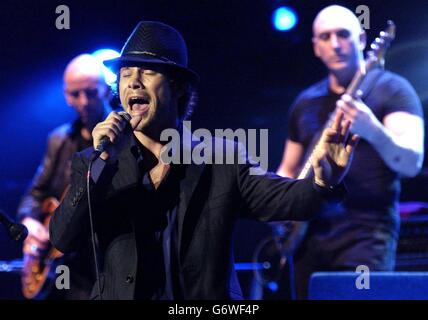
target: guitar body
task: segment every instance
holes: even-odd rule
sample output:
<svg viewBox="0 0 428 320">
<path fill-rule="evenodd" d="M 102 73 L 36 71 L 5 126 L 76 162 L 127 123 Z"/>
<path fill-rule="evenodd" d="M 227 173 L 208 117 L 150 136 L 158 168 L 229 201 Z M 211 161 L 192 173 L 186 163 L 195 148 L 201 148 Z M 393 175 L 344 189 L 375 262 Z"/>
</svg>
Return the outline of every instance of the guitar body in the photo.
<svg viewBox="0 0 428 320">
<path fill-rule="evenodd" d="M 25 298 L 30 299 L 44 299 L 54 286 L 55 278 L 55 268 L 63 254 L 52 246 L 49 242 L 47 248 L 37 257 L 31 255 L 25 254 L 23 261 L 23 267 L 21 279 L 22 285 L 22 292 Z M 53 197 L 45 199 L 41 206 L 42 212 L 46 215 L 43 224 L 48 229 L 50 220 L 55 210 L 59 205 L 59 201 Z"/>
</svg>

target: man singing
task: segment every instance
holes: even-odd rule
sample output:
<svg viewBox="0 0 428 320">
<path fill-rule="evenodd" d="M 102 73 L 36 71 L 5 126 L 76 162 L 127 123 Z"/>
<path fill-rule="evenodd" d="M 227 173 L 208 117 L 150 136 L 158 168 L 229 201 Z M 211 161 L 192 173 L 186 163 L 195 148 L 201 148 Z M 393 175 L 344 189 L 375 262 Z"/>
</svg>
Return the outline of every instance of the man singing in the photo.
<svg viewBox="0 0 428 320">
<path fill-rule="evenodd" d="M 107 63 L 119 72 L 118 88 L 122 106 L 132 118 L 129 123 L 120 114 L 113 112 L 93 129 L 94 148 L 107 136 L 112 144 L 93 164 L 90 179 L 90 197 L 96 237 L 99 245 L 101 272 L 98 286 L 103 299 L 243 299 L 234 267 L 232 235 L 236 220 L 241 216 L 262 221 L 310 219 L 324 204 L 342 199 L 345 192 L 341 182 L 351 162 L 352 153 L 358 137 L 349 135 L 349 122 L 343 122 L 343 113 L 338 114 L 331 128 L 325 130 L 314 160 L 315 177 L 298 181 L 280 177 L 272 173 L 257 175 L 257 166 L 246 160 L 245 150 L 229 141 L 223 142 L 237 152 L 234 164 L 169 164 L 161 161 L 161 151 L 164 144 L 160 138 L 163 129 L 180 129 L 182 123 L 190 114 L 198 76 L 187 67 L 187 49 L 181 33 L 164 23 L 143 21 L 136 27 L 125 44 L 120 57 Z M 63 252 L 74 252 L 91 236 L 86 181 L 88 166 L 93 152 L 92 148 L 75 155 L 72 164 L 73 176 L 70 189 L 50 222 L 50 235 L 55 246 Z M 98 295 L 98 287 L 94 286 L 93 299 Z M 180 149 L 193 147 L 181 144 Z"/>
</svg>

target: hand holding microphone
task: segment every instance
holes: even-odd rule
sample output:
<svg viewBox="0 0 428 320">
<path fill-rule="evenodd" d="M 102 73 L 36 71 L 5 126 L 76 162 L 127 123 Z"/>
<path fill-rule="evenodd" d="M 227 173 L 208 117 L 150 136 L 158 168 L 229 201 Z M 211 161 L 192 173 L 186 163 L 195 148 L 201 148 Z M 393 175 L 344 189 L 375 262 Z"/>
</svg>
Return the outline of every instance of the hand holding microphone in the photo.
<svg viewBox="0 0 428 320">
<path fill-rule="evenodd" d="M 126 140 L 129 135 L 124 134 L 126 130 L 131 130 L 132 127 L 127 124 L 131 124 L 131 116 L 125 112 L 118 112 L 112 111 L 105 120 L 96 125 L 92 132 L 94 151 L 93 159 L 97 158 L 98 156 L 105 161 L 115 161 L 118 155 L 122 149 Z"/>
</svg>

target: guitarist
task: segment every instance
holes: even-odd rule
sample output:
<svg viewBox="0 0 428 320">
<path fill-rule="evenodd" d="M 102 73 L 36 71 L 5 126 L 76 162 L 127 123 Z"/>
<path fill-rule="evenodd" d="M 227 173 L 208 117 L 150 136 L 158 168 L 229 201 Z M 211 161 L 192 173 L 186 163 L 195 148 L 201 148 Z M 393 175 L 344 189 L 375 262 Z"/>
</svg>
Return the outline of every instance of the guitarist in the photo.
<svg viewBox="0 0 428 320">
<path fill-rule="evenodd" d="M 71 166 L 71 158 L 74 153 L 92 145 L 92 137 L 91 133 L 96 124 L 104 119 L 105 115 L 110 111 L 108 105 L 110 94 L 109 88 L 105 82 L 100 63 L 92 56 L 88 54 L 82 54 L 73 59 L 67 66 L 64 73 L 64 94 L 67 104 L 77 112 L 78 117 L 74 122 L 65 124 L 57 128 L 49 135 L 46 153 L 36 173 L 29 189 L 22 199 L 18 209 L 18 215 L 24 225 L 28 228 L 29 234 L 23 246 L 23 254 L 35 258 L 42 258 L 44 251 L 49 244 L 48 230 L 43 223 L 48 212 L 43 212 L 43 203 L 50 197 L 54 197 L 59 200 L 70 182 Z M 48 295 L 48 299 L 84 299 L 88 297 L 93 281 L 91 279 L 92 267 L 88 262 L 87 256 L 91 257 L 89 246 L 87 253 L 82 252 L 73 256 L 66 256 L 60 263 L 69 266 L 71 282 L 69 290 L 54 290 Z"/>
<path fill-rule="evenodd" d="M 399 230 L 399 219 L 398 204 L 400 188 L 399 176 L 415 176 L 420 170 L 423 159 L 423 139 L 424 133 L 422 107 L 419 99 L 409 82 L 397 75 L 379 68 L 369 72 L 361 87 L 363 94 L 361 99 L 355 99 L 344 93 L 363 60 L 363 50 L 366 44 L 366 36 L 356 16 L 349 10 L 341 6 L 333 5 L 320 11 L 313 22 L 313 46 L 315 55 L 324 63 L 328 70 L 328 77 L 303 91 L 298 97 L 291 108 L 289 119 L 288 134 L 282 161 L 277 171 L 279 175 L 293 177 L 297 176 L 313 138 L 326 122 L 329 114 L 337 107 L 344 111 L 345 118 L 351 122 L 351 132 L 362 137 L 356 149 L 353 162 L 345 180 L 349 193 L 348 197 L 342 205 L 327 210 L 309 224 L 306 234 L 295 255 L 295 267 L 297 298 L 302 299 L 307 298 L 309 280 L 312 273 L 318 271 L 355 271 L 358 265 L 366 265 L 373 271 L 387 271 L 394 270 L 396 248 Z"/>
</svg>

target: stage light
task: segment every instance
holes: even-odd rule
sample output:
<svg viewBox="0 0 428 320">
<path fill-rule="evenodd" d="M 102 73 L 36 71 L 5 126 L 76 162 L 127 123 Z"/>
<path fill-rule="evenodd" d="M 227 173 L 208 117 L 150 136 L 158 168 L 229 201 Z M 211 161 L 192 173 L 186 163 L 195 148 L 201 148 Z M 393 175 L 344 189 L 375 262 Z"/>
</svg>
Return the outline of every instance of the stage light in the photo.
<svg viewBox="0 0 428 320">
<path fill-rule="evenodd" d="M 101 63 L 106 60 L 113 59 L 120 56 L 120 53 L 115 50 L 111 49 L 99 49 L 92 53 L 93 56 L 98 59 Z M 103 65 L 103 69 L 105 76 L 105 77 L 107 84 L 111 85 L 115 83 L 117 78 L 115 73 L 114 73 L 108 68 Z"/>
<path fill-rule="evenodd" d="M 289 7 L 283 6 L 278 8 L 273 12 L 272 17 L 272 22 L 275 28 L 276 29 L 280 31 L 288 31 L 295 27 L 298 21 L 298 18 L 296 12 L 291 8 Z"/>
<path fill-rule="evenodd" d="M 279 287 L 277 282 L 273 281 L 272 281 L 268 283 L 267 286 L 270 291 L 274 292 L 278 291 L 278 289 Z"/>
</svg>

